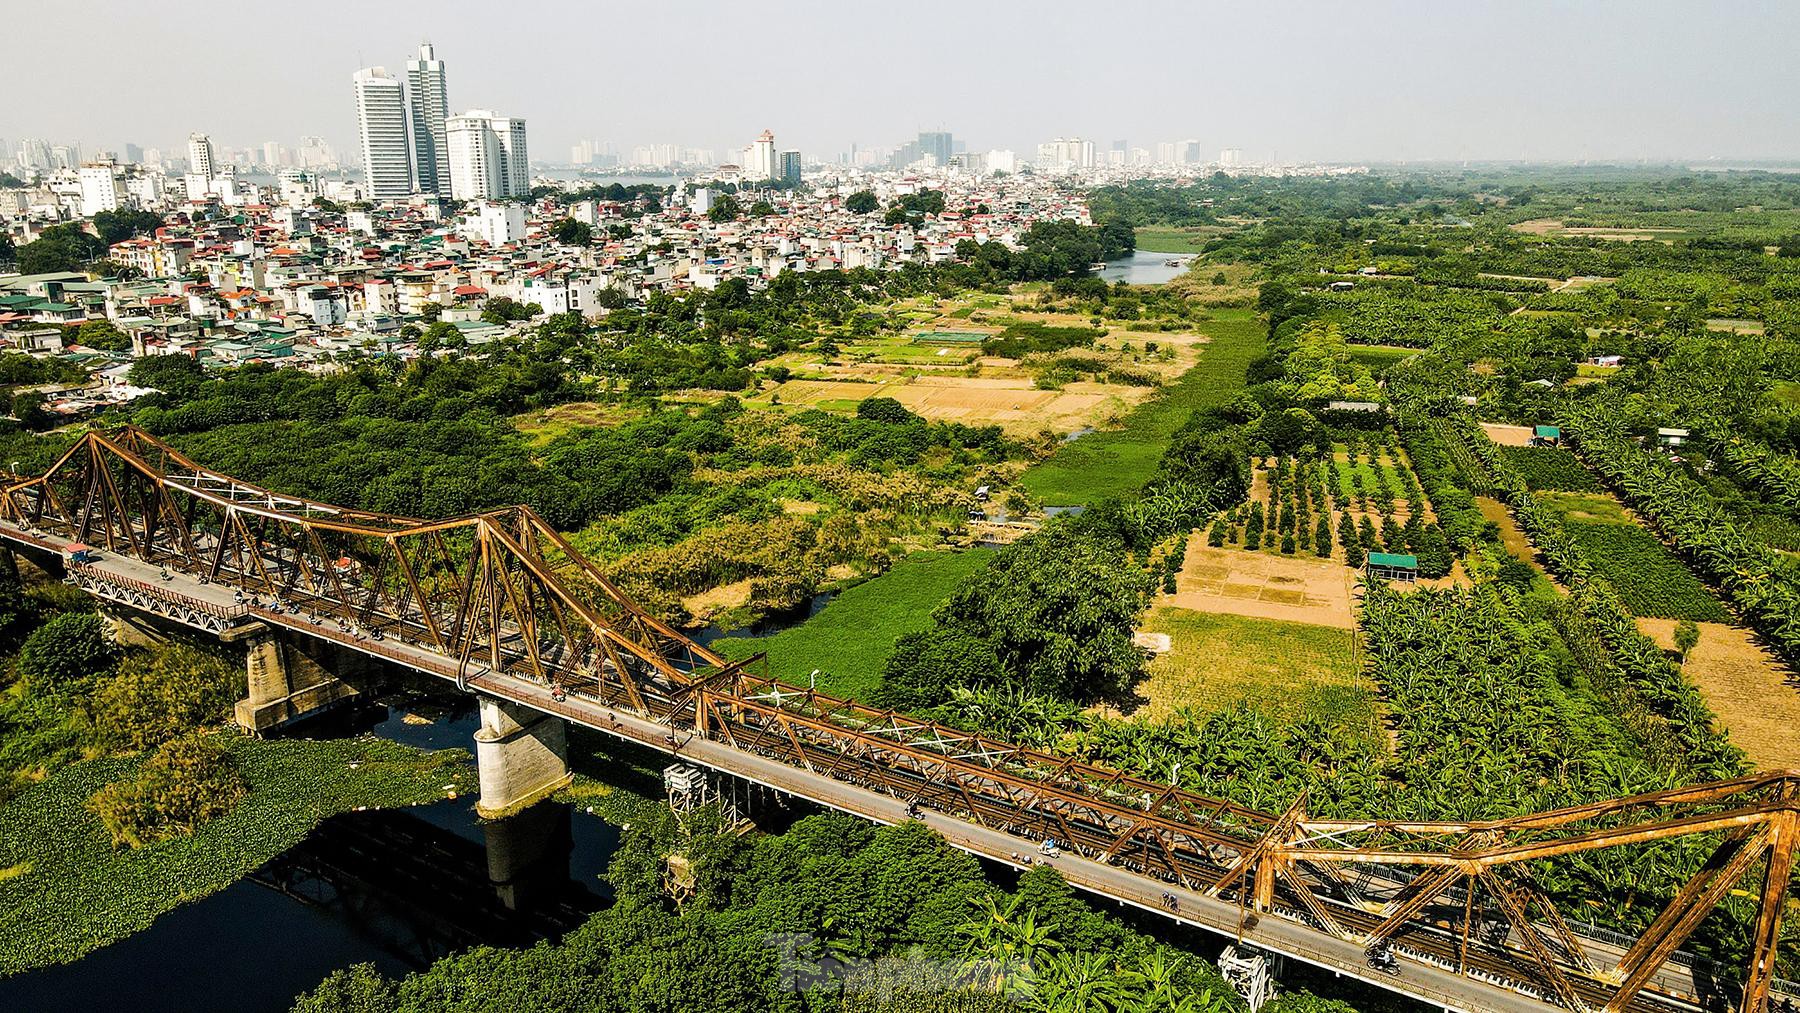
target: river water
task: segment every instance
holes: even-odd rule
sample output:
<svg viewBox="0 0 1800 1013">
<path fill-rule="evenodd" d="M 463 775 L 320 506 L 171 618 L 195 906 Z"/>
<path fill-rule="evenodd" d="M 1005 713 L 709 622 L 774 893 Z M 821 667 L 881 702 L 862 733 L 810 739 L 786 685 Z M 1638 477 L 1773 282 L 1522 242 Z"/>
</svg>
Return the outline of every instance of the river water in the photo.
<svg viewBox="0 0 1800 1013">
<path fill-rule="evenodd" d="M 1187 272 L 1193 254 L 1181 254 L 1159 253 L 1139 250 L 1126 257 L 1106 262 L 1107 266 L 1098 272 L 1098 276 L 1110 284 L 1121 280 L 1131 284 L 1153 285 L 1165 283 Z M 1171 261 L 1177 262 L 1177 266 L 1168 266 Z"/>
<path fill-rule="evenodd" d="M 280 1013 L 333 970 L 368 961 L 390 977 L 423 968 L 443 956 L 481 944 L 516 946 L 563 935 L 610 900 L 610 887 L 601 877 L 620 840 L 620 829 L 561 803 L 547 802 L 507 820 L 483 823 L 474 813 L 472 797 L 409 808 L 346 813 L 327 820 L 300 843 L 233 885 L 162 915 L 147 929 L 78 960 L 0 980 L 0 1011 L 43 1013 L 130 1009 L 135 1013 Z M 372 727 L 373 733 L 424 748 L 470 747 L 478 721 L 472 698 L 433 698 L 430 720 L 404 717 L 412 711 L 391 707 Z"/>
<path fill-rule="evenodd" d="M 472 797 L 409 808 L 346 813 L 326 820 L 303 841 L 242 880 L 158 917 L 149 928 L 68 963 L 0 979 L 0 1013 L 71 1013 L 128 1009 L 136 1013 L 282 1013 L 333 970 L 368 961 L 389 977 L 424 968 L 441 957 L 478 945 L 520 946 L 561 936 L 610 901 L 611 889 L 602 876 L 620 841 L 621 829 L 561 803 L 547 802 L 506 820 L 484 823 L 474 813 Z M 310 721 L 304 735 L 369 734 L 423 749 L 471 748 L 479 720 L 473 696 L 432 693 Z M 703 644 L 727 637 L 769 635 L 812 617 L 837 594 L 825 590 L 789 612 L 731 631 L 712 625 L 689 633 Z"/>
<path fill-rule="evenodd" d="M 149 928 L 68 963 L 0 979 L 0 1013 L 70 1013 L 128 1009 L 136 1013 L 283 1013 L 332 971 L 367 961 L 391 977 L 422 969 L 443 956 L 478 945 L 520 946 L 561 936 L 610 901 L 611 887 L 602 877 L 620 842 L 621 829 L 561 803 L 547 802 L 506 820 L 485 823 L 474 814 L 473 797 L 402 809 L 346 813 L 326 820 L 301 842 L 240 881 L 158 917 Z M 471 748 L 479 720 L 473 696 L 433 692 L 396 698 L 394 703 L 335 713 L 308 723 L 302 735 L 371 734 L 422 749 Z M 838 592 L 820 592 L 795 609 L 731 631 L 714 624 L 688 633 L 704 645 L 728 637 L 769 635 L 815 616 Z"/>
</svg>

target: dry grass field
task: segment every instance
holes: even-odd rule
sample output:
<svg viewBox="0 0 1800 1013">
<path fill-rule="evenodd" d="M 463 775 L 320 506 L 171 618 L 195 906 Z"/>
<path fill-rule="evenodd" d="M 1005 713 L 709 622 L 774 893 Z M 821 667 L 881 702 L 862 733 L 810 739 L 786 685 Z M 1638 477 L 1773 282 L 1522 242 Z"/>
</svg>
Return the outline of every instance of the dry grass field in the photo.
<svg viewBox="0 0 1800 1013">
<path fill-rule="evenodd" d="M 872 382 L 792 379 L 753 399 L 759 403 L 766 399 L 785 405 L 805 405 L 844 410 L 869 397 L 890 397 L 926 418 L 975 425 L 998 424 L 1009 431 L 1025 435 L 1046 428 L 1066 432 L 1084 427 L 1115 423 L 1130 407 L 1150 397 L 1153 388 L 1077 382 L 1058 390 L 1037 390 L 1027 378 L 919 376 L 908 379 Z"/>
<path fill-rule="evenodd" d="M 1725 624 L 1705 622 L 1697 624 L 1701 638 L 1682 668 L 1687 678 L 1699 687 L 1736 744 L 1748 754 L 1753 766 L 1760 770 L 1800 767 L 1800 679 L 1754 639 L 1749 631 Z M 1641 618 L 1638 627 L 1665 649 L 1673 649 L 1676 620 Z"/>
<path fill-rule="evenodd" d="M 1481 427 L 1491 441 L 1500 446 L 1530 446 L 1533 431 L 1531 427 L 1482 422 Z"/>
<path fill-rule="evenodd" d="M 1168 637 L 1168 650 L 1151 660 L 1148 678 L 1136 688 L 1145 701 L 1134 715 L 1163 720 L 1184 707 L 1203 712 L 1226 710 L 1246 702 L 1284 724 L 1307 718 L 1321 718 L 1372 738 L 1377 734 L 1373 693 L 1360 671 L 1352 632 L 1329 627 L 1225 614 L 1212 614 L 1164 604 L 1152 609 L 1145 619 L 1145 632 Z"/>
</svg>

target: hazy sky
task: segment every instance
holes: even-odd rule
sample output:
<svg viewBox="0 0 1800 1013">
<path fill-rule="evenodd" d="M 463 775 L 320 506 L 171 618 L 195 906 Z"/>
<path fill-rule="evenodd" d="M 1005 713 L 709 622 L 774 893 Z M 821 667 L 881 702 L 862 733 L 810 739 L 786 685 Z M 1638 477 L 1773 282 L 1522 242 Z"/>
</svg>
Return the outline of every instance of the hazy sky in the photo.
<svg viewBox="0 0 1800 1013">
<path fill-rule="evenodd" d="M 1066 134 L 1151 148 L 1160 140 L 1197 138 L 1207 153 L 1234 146 L 1250 157 L 1317 160 L 1800 157 L 1800 2 L 1483 2 L 1384 0 L 1341 2 L 1050 0 L 668 2 L 313 0 L 307 3 L 0 0 L 0 138 L 31 136 L 117 150 L 126 141 L 178 150 L 193 129 L 232 147 L 320 134 L 348 154 L 356 142 L 350 75 L 361 65 L 384 65 L 398 74 L 420 40 L 429 37 L 447 64 L 451 112 L 479 106 L 527 118 L 533 156 L 558 162 L 584 136 L 629 146 L 660 141 L 720 149 L 742 146 L 767 126 L 782 146 L 830 157 L 855 145 L 891 146 L 923 128 L 947 128 L 972 149 L 1018 148 Z"/>
</svg>

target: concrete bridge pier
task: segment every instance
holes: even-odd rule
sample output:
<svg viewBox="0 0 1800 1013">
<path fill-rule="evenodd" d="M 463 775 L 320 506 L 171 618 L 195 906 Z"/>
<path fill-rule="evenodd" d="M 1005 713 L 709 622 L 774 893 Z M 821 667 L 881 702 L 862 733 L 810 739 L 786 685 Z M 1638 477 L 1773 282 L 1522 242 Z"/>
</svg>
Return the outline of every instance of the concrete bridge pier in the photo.
<svg viewBox="0 0 1800 1013">
<path fill-rule="evenodd" d="M 489 880 L 501 904 L 509 910 L 529 910 L 557 885 L 568 882 L 573 844 L 570 807 L 556 804 L 534 806 L 504 819 L 487 821 L 483 826 Z"/>
<path fill-rule="evenodd" d="M 356 695 L 357 691 L 340 677 L 349 668 L 363 664 L 359 658 L 326 659 L 330 666 L 298 649 L 274 629 L 260 622 L 232 629 L 220 638 L 226 642 L 243 642 L 246 649 L 247 696 L 236 704 L 235 717 L 241 727 L 260 735 L 297 720 L 316 714 Z"/>
<path fill-rule="evenodd" d="M 571 779 L 567 764 L 566 726 L 563 720 L 499 698 L 480 696 L 479 701 L 480 727 L 475 734 L 480 793 L 476 806 L 477 814 L 486 819 L 496 819 L 522 811 L 568 784 Z"/>
</svg>

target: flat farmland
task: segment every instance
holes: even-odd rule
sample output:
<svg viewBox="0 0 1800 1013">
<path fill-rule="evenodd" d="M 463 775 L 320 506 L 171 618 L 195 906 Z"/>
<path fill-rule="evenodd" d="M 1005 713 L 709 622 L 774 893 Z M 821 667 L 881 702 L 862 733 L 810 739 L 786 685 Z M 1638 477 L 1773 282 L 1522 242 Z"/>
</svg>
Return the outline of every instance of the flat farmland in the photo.
<svg viewBox="0 0 1800 1013">
<path fill-rule="evenodd" d="M 1360 673 L 1353 634 L 1341 629 L 1226 614 L 1210 614 L 1166 604 L 1153 608 L 1144 621 L 1144 631 L 1168 636 L 1169 648 L 1150 661 L 1147 679 L 1136 688 L 1146 701 L 1136 715 L 1164 720 L 1183 708 L 1204 712 L 1226 710 L 1245 703 L 1284 724 L 1315 717 L 1373 741 L 1379 735 L 1372 689 Z"/>
<path fill-rule="evenodd" d="M 912 378 L 870 382 L 801 379 L 789 380 L 760 396 L 783 405 L 801 405 L 837 409 L 874 397 L 890 397 L 926 418 L 975 425 L 997 424 L 1014 433 L 1033 433 L 1045 428 L 1065 432 L 1102 423 L 1151 396 L 1152 389 L 1080 382 L 1068 384 L 1062 390 L 1038 390 L 1029 379 L 920 375 Z"/>
<path fill-rule="evenodd" d="M 1288 556 L 1260 551 L 1247 551 L 1240 547 L 1214 548 L 1206 545 L 1204 533 L 1191 534 L 1183 566 L 1177 576 L 1176 591 L 1159 599 L 1164 603 L 1199 612 L 1228 614 L 1351 630 L 1355 624 L 1351 595 L 1355 573 L 1340 563 L 1307 555 Z"/>
<path fill-rule="evenodd" d="M 1732 741 L 1746 752 L 1756 770 L 1800 768 L 1800 679 L 1745 629 L 1720 623 L 1699 622 L 1700 640 L 1683 665 L 1684 675 L 1699 688 L 1732 737 Z M 1640 619 L 1639 628 L 1665 649 L 1673 650 L 1675 619 Z"/>
</svg>

